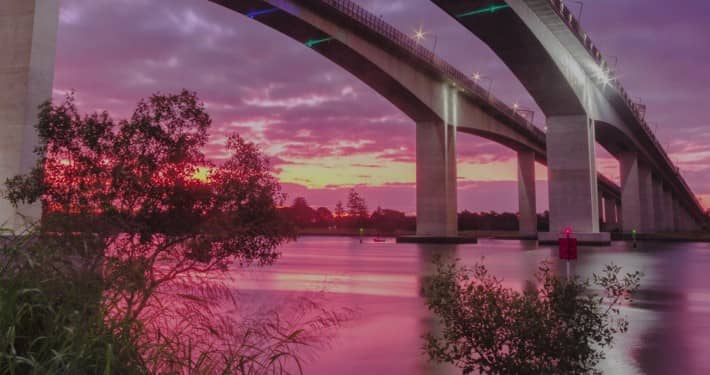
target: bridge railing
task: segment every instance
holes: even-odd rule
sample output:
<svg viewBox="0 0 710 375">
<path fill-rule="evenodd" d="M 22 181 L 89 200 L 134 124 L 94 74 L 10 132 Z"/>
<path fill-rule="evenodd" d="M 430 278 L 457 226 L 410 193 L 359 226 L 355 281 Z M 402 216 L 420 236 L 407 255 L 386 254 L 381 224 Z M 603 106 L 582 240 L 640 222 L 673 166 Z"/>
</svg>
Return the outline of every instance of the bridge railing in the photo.
<svg viewBox="0 0 710 375">
<path fill-rule="evenodd" d="M 323 3 L 354 20 L 404 49 L 409 53 L 429 64 L 458 87 L 471 93 L 497 110 L 511 118 L 517 125 L 525 129 L 540 139 L 545 140 L 544 132 L 532 124 L 530 120 L 520 115 L 516 109 L 510 107 L 500 100 L 492 96 L 490 92 L 479 85 L 470 78 L 409 36 L 352 1 L 348 0 L 319 0 Z"/>
<path fill-rule="evenodd" d="M 645 134 L 653 143 L 664 160 L 677 177 L 686 191 L 694 198 L 699 207 L 701 207 L 700 203 L 679 171 L 679 168 L 674 164 L 650 127 L 647 123 L 643 114 L 640 108 L 632 99 L 616 77 L 611 77 L 610 83 L 616 88 Z M 581 27 L 579 20 L 574 15 L 568 7 L 566 7 L 562 0 L 549 0 L 553 8 L 558 15 L 575 35 L 603 71 L 610 72 L 608 64 L 601 53 Z"/>
</svg>

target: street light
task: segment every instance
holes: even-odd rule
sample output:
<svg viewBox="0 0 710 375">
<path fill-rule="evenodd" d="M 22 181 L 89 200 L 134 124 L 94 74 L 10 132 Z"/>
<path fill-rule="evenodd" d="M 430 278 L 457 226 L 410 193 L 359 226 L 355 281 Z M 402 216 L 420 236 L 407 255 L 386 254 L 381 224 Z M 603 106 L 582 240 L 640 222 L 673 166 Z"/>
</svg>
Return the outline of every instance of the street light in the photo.
<svg viewBox="0 0 710 375">
<path fill-rule="evenodd" d="M 490 97 L 493 83 L 493 81 L 491 77 L 481 75 L 479 72 L 475 72 L 472 76 L 472 78 L 476 84 L 479 84 L 479 81 L 483 79 L 484 80 L 488 80 L 489 83 L 487 89 L 487 96 Z"/>
<path fill-rule="evenodd" d="M 413 37 L 418 43 L 420 43 L 425 39 L 428 32 L 424 31 L 422 26 L 420 26 L 419 29 L 415 30 Z M 438 40 L 438 36 L 434 34 L 432 34 L 434 41 L 432 53 L 435 53 L 437 45 Z"/>
<path fill-rule="evenodd" d="M 529 120 L 529 124 L 533 126 L 535 112 L 531 109 L 526 107 L 521 107 L 518 103 L 514 103 L 513 107 L 514 111 L 514 113 L 519 115 Z"/>
<path fill-rule="evenodd" d="M 582 1 L 572 0 L 567 0 L 567 2 L 575 3 L 575 4 L 579 5 L 579 10 L 578 14 L 577 19 L 580 25 L 581 25 L 581 21 L 583 12 L 584 4 Z"/>
</svg>

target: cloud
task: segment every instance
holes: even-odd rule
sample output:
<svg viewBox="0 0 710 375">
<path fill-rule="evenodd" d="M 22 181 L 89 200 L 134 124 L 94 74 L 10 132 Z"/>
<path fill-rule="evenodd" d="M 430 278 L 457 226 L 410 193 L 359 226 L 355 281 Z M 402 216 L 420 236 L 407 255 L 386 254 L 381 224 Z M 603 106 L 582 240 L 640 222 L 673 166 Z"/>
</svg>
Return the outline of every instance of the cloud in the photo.
<svg viewBox="0 0 710 375">
<path fill-rule="evenodd" d="M 266 26 L 212 3 L 189 0 L 62 0 L 61 7 L 54 95 L 57 99 L 74 88 L 81 111 L 108 109 L 115 117 L 127 117 L 139 99 L 156 92 L 174 92 L 186 88 L 197 92 L 215 121 L 206 152 L 215 159 L 223 158 L 226 137 L 236 132 L 259 145 L 272 160 L 274 169 L 285 184 L 302 183 L 321 192 L 365 184 L 377 191 L 385 207 L 387 198 L 413 209 L 416 147 L 414 122 L 361 81 L 306 46 Z M 703 106 L 697 104 L 710 95 L 710 78 L 704 63 L 710 59 L 710 49 L 697 47 L 710 44 L 706 21 L 709 8 L 708 2 L 692 2 L 668 12 L 667 2 L 660 0 L 600 0 L 585 8 L 583 26 L 606 55 L 618 56 L 618 68 L 627 91 L 647 104 L 649 121 L 656 126 L 662 145 L 670 144 L 670 155 L 697 194 L 710 195 L 710 134 Z M 493 80 L 493 94 L 505 101 L 535 109 L 538 124 L 544 123 L 544 116 L 522 85 L 489 49 L 428 0 L 362 0 L 360 4 L 406 32 L 421 27 L 430 35 L 423 45 L 443 57 L 465 73 L 480 72 Z M 501 191 L 514 192 L 517 169 L 514 151 L 471 135 L 460 135 L 457 147 L 460 187 L 467 192 L 462 206 L 474 201 L 509 208 L 516 196 L 485 190 L 499 182 Z M 600 152 L 597 169 L 618 181 L 618 162 Z M 539 181 L 546 180 L 546 170 L 538 165 L 536 175 Z"/>
</svg>

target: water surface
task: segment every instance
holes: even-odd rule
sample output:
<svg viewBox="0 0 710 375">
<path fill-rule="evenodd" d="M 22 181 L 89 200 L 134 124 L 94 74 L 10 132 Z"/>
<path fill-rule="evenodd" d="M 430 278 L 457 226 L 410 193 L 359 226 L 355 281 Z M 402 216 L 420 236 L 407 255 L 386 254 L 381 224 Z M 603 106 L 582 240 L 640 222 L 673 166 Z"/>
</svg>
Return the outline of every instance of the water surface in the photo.
<svg viewBox="0 0 710 375">
<path fill-rule="evenodd" d="M 503 241 L 482 239 L 475 245 L 434 245 L 396 244 L 390 239 L 385 243 L 375 243 L 370 238 L 361 243 L 358 238 L 338 237 L 303 237 L 282 247 L 283 255 L 274 267 L 237 272 L 239 289 L 250 299 L 268 300 L 273 296 L 325 291 L 329 306 L 355 308 L 359 316 L 347 326 L 339 330 L 337 338 L 304 367 L 306 374 L 456 374 L 455 369 L 428 363 L 421 350 L 422 335 L 435 327 L 435 320 L 427 310 L 419 293 L 422 278 L 431 272 L 431 259 L 437 254 L 458 258 L 466 265 L 481 261 L 507 286 L 520 289 L 533 280 L 540 261 L 556 258 L 556 250 L 549 246 L 538 246 L 534 241 Z M 600 369 L 609 374 L 710 374 L 710 274 L 710 244 L 664 243 L 640 243 L 635 250 L 628 243 L 618 242 L 609 247 L 580 247 L 580 256 L 571 269 L 577 274 L 587 276 L 600 271 L 604 265 L 613 262 L 628 271 L 639 270 L 645 272 L 641 290 L 633 304 L 622 309 L 630 322 L 629 332 L 619 337 Z M 560 273 L 565 273 L 564 263 L 557 262 L 555 266 Z"/>
</svg>

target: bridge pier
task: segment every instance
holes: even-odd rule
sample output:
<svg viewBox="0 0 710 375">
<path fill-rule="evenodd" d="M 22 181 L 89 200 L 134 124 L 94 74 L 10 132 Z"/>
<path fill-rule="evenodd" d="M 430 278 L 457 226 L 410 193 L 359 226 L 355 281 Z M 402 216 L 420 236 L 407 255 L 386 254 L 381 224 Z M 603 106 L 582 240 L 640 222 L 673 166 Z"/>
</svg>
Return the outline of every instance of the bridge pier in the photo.
<svg viewBox="0 0 710 375">
<path fill-rule="evenodd" d="M 605 229 L 609 232 L 617 230 L 619 225 L 618 219 L 616 211 L 616 203 L 615 199 L 606 196 L 603 197 L 604 203 L 604 215 Z"/>
<path fill-rule="evenodd" d="M 518 187 L 519 209 L 519 233 L 523 237 L 537 238 L 537 216 L 535 186 L 535 153 L 532 151 L 518 151 L 517 155 L 518 165 Z"/>
<path fill-rule="evenodd" d="M 8 178 L 28 171 L 37 163 L 33 150 L 37 143 L 37 137 L 34 127 L 37 117 L 39 105 L 51 98 L 54 70 L 59 9 L 58 0 L 2 0 L 0 7 L 0 93 L 0 181 L 4 182 Z M 15 208 L 6 199 L 0 199 L 0 226 L 17 231 L 25 228 L 26 220 L 33 221 L 41 217 L 41 206 L 37 204 Z"/>
<path fill-rule="evenodd" d="M 653 229 L 652 231 L 656 232 L 665 231 L 665 199 L 662 181 L 652 175 L 652 187 L 653 209 L 654 214 Z"/>
<path fill-rule="evenodd" d="M 683 230 L 683 226 L 681 224 L 680 218 L 681 212 L 683 209 L 676 198 L 673 198 L 673 229 L 674 231 L 679 232 Z"/>
<path fill-rule="evenodd" d="M 416 174 L 417 218 L 417 237 L 454 237 L 458 236 L 457 223 L 457 183 L 455 137 L 455 129 L 451 126 L 446 126 L 441 122 L 418 122 L 416 126 Z"/>
<path fill-rule="evenodd" d="M 621 182 L 621 197 L 622 215 L 622 231 L 626 233 L 631 233 L 634 229 L 639 233 L 646 233 L 650 231 L 654 223 L 653 208 L 652 179 L 650 171 L 647 167 L 639 163 L 638 157 L 635 152 L 629 152 L 619 155 Z"/>
<path fill-rule="evenodd" d="M 663 218 L 663 230 L 667 232 L 674 232 L 673 216 L 674 218 L 673 209 L 673 198 L 672 191 L 667 186 L 663 186 L 663 197 L 664 207 L 662 216 Z"/>
<path fill-rule="evenodd" d="M 610 234 L 599 232 L 599 217 L 597 176 L 595 164 L 595 135 L 593 122 L 586 115 L 576 116 L 554 116 L 547 119 L 547 136 L 550 218 L 550 233 L 540 233 L 540 242 L 556 242 L 560 235 L 566 228 L 570 228 L 581 243 L 610 244 Z"/>
</svg>

